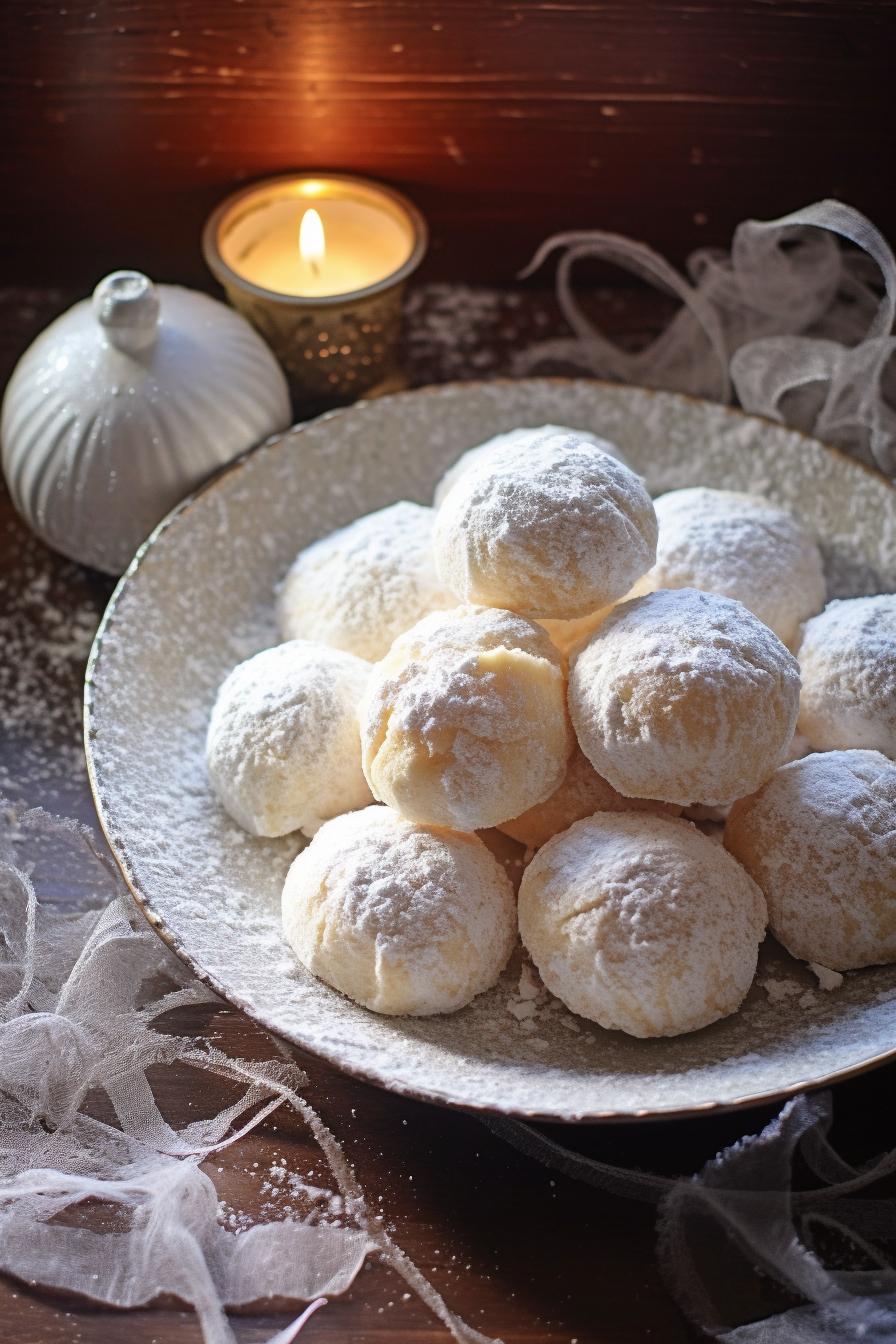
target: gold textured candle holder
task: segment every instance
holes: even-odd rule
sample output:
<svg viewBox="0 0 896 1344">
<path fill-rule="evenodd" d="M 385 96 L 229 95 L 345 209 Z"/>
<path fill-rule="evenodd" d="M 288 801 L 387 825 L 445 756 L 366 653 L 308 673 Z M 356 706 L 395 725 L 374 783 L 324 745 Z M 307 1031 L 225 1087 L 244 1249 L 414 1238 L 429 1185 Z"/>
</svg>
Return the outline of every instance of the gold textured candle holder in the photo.
<svg viewBox="0 0 896 1344">
<path fill-rule="evenodd" d="M 202 248 L 208 266 L 224 288 L 229 301 L 260 332 L 284 367 L 296 406 L 305 413 L 401 389 L 406 384 L 398 359 L 404 284 L 425 256 L 428 238 L 426 222 L 414 204 L 393 189 L 356 177 L 333 174 L 294 174 L 265 180 L 227 197 L 210 216 L 203 231 Z M 295 202 L 296 212 L 323 200 L 353 201 L 385 213 L 406 237 L 406 258 L 389 274 L 364 288 L 328 295 L 289 294 L 261 286 L 240 273 L 241 259 L 265 233 L 268 221 L 289 202 Z"/>
</svg>

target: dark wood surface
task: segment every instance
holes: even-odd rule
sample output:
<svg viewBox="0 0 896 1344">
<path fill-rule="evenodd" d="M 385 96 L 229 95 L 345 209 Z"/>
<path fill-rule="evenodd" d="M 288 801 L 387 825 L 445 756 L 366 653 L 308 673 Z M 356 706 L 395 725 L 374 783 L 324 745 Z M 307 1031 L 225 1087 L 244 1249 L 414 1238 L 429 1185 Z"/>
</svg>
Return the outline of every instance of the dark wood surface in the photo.
<svg viewBox="0 0 896 1344">
<path fill-rule="evenodd" d="M 602 1193 L 547 1170 L 505 1146 L 471 1116 L 399 1099 L 297 1054 L 310 1079 L 305 1094 L 343 1144 L 372 1203 L 380 1200 L 397 1241 L 469 1324 L 510 1344 L 653 1344 L 676 1344 L 696 1337 L 678 1313 L 654 1263 L 654 1209 Z M 0 492 L 0 646 L 8 656 L 0 666 L 0 792 L 96 823 L 79 744 L 81 684 L 89 639 L 113 585 L 110 580 L 62 559 L 35 540 Z M 549 296 L 484 295 L 474 290 L 420 290 L 412 299 L 407 360 L 412 382 L 503 371 L 510 345 L 563 327 Z M 9 1344 L 199 1344 L 196 1318 L 172 1302 L 127 1314 L 48 1294 L 0 1276 L 0 1337 Z M 755 1132 L 774 1112 L 774 1108 L 676 1123 L 543 1128 L 555 1138 L 603 1160 L 669 1173 L 690 1173 L 743 1133 Z M 435 1344 L 449 1335 L 392 1272 L 372 1259 L 348 1293 L 313 1316 L 301 1339 L 357 1344 Z M 277 1153 L 321 1186 L 329 1183 L 316 1149 L 298 1123 L 281 1112 L 206 1167 L 228 1205 L 251 1215 L 261 1201 L 259 1176 Z M 834 1139 L 852 1160 L 865 1160 L 895 1143 L 896 1066 L 836 1087 Z M 221 1049 L 246 1058 L 269 1059 L 276 1051 L 271 1039 L 240 1014 L 224 1007 L 169 1015 L 168 1030 L 210 1035 Z M 27 340 L 66 299 L 60 292 L 9 290 L 0 294 L 0 386 Z M 187 1070 L 158 1085 L 160 1109 L 176 1125 L 223 1104 L 220 1083 Z M 642 296 L 596 298 L 603 320 L 632 345 L 644 340 L 663 315 Z M 234 1329 L 243 1344 L 265 1340 L 295 1315 L 282 1302 L 233 1317 Z M 438 344 L 446 312 L 452 314 L 454 338 Z"/>
<path fill-rule="evenodd" d="M 840 196 L 895 234 L 893 53 L 896 43 L 894 0 L 497 0 L 64 0 L 9 0 L 0 7 L 0 283 L 93 282 L 116 266 L 139 266 L 160 280 L 198 281 L 204 274 L 198 246 L 201 222 L 216 201 L 248 179 L 305 166 L 373 174 L 404 187 L 428 215 L 434 232 L 426 277 L 508 282 L 550 231 L 599 226 L 644 239 L 679 261 L 695 246 L 728 243 L 734 225 L 745 216 L 769 218 L 828 195 Z"/>
</svg>

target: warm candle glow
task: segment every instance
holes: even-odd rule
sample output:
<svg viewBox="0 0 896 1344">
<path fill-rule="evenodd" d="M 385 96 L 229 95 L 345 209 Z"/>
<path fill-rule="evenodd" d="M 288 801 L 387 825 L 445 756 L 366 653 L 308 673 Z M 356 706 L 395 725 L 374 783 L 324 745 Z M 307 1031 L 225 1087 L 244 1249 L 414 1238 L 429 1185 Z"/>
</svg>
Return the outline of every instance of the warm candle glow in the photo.
<svg viewBox="0 0 896 1344">
<path fill-rule="evenodd" d="M 354 178 L 296 177 L 264 182 L 244 193 L 242 206 L 230 210 L 215 239 L 223 262 L 240 278 L 273 294 L 323 299 L 366 290 L 400 271 L 415 250 L 418 228 L 408 206 L 387 189 Z"/>
<path fill-rule="evenodd" d="M 299 173 L 271 179 L 241 190 L 220 205 L 208 221 L 203 236 L 203 252 L 214 274 L 223 282 L 229 301 L 261 331 L 283 363 L 298 403 L 305 409 L 395 390 L 405 385 L 397 360 L 403 282 L 422 260 L 426 245 L 426 224 L 412 203 L 390 188 L 361 178 L 337 174 L 306 175 Z"/>
<path fill-rule="evenodd" d="M 325 253 L 325 235 L 321 217 L 314 208 L 305 211 L 301 223 L 299 234 L 299 247 L 302 260 L 309 264 L 315 275 L 320 275 L 320 264 L 323 260 Z"/>
</svg>

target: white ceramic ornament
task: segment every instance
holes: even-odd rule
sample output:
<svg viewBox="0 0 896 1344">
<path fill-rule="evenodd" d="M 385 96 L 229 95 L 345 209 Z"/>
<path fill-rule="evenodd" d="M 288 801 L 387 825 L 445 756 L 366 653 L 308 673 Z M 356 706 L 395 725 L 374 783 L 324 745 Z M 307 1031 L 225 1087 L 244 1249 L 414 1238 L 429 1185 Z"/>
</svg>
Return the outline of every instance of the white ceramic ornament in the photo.
<svg viewBox="0 0 896 1344">
<path fill-rule="evenodd" d="M 291 409 L 285 376 L 269 348 L 242 316 L 209 296 L 177 286 L 155 285 L 137 271 L 118 271 L 101 280 L 90 300 L 81 301 L 53 322 L 24 353 L 9 381 L 0 416 L 3 469 L 15 506 L 43 541 L 74 559 L 114 575 L 124 571 L 136 550 L 166 513 L 215 470 L 290 423 Z"/>
</svg>

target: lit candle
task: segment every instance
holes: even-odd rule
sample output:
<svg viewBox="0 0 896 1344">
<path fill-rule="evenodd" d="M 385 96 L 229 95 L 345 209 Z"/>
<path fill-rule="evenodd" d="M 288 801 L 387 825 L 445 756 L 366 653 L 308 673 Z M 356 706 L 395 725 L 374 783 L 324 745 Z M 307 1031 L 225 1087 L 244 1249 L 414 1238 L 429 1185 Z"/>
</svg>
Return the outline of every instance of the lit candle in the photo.
<svg viewBox="0 0 896 1344">
<path fill-rule="evenodd" d="M 321 275 L 321 265 L 326 254 L 326 243 L 322 220 L 317 210 L 309 207 L 304 213 L 299 233 L 299 248 L 302 259 L 310 268 L 315 278 L 319 279 Z"/>
<path fill-rule="evenodd" d="M 424 257 L 427 227 L 415 207 L 397 192 L 362 179 L 335 175 L 303 175 L 272 179 L 243 190 L 225 201 L 208 220 L 203 238 L 205 258 L 233 304 L 259 329 L 283 363 L 297 399 L 302 402 L 350 400 L 361 394 L 372 395 L 401 386 L 396 360 L 403 283 Z"/>
</svg>

